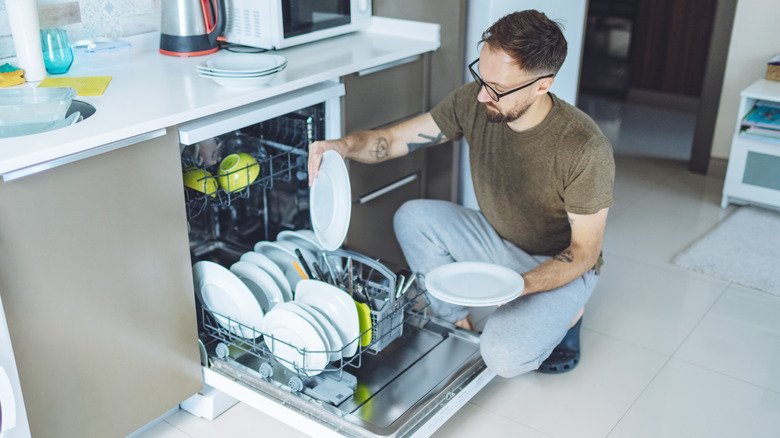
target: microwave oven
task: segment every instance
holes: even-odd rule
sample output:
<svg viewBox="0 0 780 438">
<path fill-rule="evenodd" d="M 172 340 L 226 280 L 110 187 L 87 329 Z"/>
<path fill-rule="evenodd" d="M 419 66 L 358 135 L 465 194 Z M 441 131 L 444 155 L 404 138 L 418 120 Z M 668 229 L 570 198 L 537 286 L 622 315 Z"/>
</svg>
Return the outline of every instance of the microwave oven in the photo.
<svg viewBox="0 0 780 438">
<path fill-rule="evenodd" d="M 269 49 L 280 49 L 310 42 L 355 31 L 366 27 L 371 23 L 372 9 L 370 0 L 226 0 L 226 27 L 224 36 L 228 42 L 254 47 Z"/>
</svg>

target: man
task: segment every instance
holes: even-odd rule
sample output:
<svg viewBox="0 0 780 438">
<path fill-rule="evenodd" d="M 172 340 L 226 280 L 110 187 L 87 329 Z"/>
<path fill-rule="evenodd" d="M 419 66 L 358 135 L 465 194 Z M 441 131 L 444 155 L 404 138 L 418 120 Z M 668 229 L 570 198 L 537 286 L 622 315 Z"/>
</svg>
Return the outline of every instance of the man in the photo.
<svg viewBox="0 0 780 438">
<path fill-rule="evenodd" d="M 357 132 L 338 140 L 312 143 L 309 158 L 310 183 L 316 177 L 323 150 L 333 149 L 346 158 L 369 163 L 395 158 L 426 146 L 465 136 L 470 146 L 470 162 L 479 212 L 446 201 L 416 200 L 405 203 L 395 215 L 394 224 L 397 237 L 412 270 L 424 275 L 436 267 L 456 261 L 482 261 L 503 265 L 523 274 L 524 290 L 520 297 L 498 307 L 488 320 L 480 337 L 480 351 L 488 367 L 507 378 L 535 369 L 545 372 L 563 372 L 573 369 L 579 361 L 579 330 L 585 303 L 595 287 L 602 262 L 601 249 L 614 178 L 614 163 L 610 143 L 587 115 L 548 92 L 566 55 L 566 42 L 558 25 L 537 11 L 529 10 L 504 16 L 483 33 L 480 57 L 469 66 L 475 82 L 461 86 L 426 114 L 387 129 Z M 471 330 L 475 329 L 467 308 L 432 299 L 431 308 L 439 317 Z"/>
</svg>

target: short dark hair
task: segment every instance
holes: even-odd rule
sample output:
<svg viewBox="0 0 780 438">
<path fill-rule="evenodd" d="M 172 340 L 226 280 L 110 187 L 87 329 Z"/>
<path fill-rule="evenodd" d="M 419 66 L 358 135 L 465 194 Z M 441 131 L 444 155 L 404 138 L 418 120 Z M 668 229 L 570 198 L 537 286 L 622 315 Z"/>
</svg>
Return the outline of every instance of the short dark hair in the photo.
<svg viewBox="0 0 780 438">
<path fill-rule="evenodd" d="M 480 43 L 487 43 L 491 49 L 500 49 L 508 53 L 523 70 L 540 75 L 551 74 L 556 74 L 565 60 L 567 53 L 567 42 L 561 30 L 560 24 L 548 18 L 545 14 L 535 10 L 525 10 L 506 15 L 497 21 L 483 33 Z"/>
</svg>

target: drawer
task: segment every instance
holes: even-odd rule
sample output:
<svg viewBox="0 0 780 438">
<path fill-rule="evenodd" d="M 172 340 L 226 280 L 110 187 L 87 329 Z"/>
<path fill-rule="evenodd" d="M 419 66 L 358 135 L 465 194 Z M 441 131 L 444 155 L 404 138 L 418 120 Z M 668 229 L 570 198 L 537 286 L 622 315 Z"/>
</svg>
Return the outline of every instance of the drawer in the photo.
<svg viewBox="0 0 780 438">
<path fill-rule="evenodd" d="M 379 258 L 384 262 L 402 266 L 406 266 L 402 252 L 393 232 L 393 216 L 400 206 L 408 200 L 419 198 L 422 185 L 422 179 L 419 171 L 404 175 L 397 179 L 394 183 L 381 189 L 357 198 L 353 200 L 351 219 L 345 245 L 349 248 Z"/>
<path fill-rule="evenodd" d="M 371 129 L 390 124 L 421 114 L 425 109 L 427 91 L 425 85 L 425 72 L 424 57 L 417 56 L 344 77 L 343 81 L 346 89 L 344 100 L 344 114 L 345 132 Z"/>
</svg>

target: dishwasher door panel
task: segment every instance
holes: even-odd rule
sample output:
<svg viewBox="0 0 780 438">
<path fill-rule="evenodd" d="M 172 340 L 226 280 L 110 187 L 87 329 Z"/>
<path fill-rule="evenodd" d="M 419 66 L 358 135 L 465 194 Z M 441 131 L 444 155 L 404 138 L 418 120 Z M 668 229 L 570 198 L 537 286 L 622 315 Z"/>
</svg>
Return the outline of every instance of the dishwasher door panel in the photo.
<svg viewBox="0 0 780 438">
<path fill-rule="evenodd" d="M 206 383 L 312 436 L 385 437 L 428 437 L 495 376 L 484 364 L 479 354 L 478 337 L 474 334 L 428 317 L 414 317 L 407 322 L 402 336 L 376 355 L 365 355 L 359 368 L 344 366 L 344 372 L 353 374 L 357 381 L 357 388 L 352 396 L 337 405 L 316 400 L 263 377 L 256 371 L 258 363 L 253 360 L 211 358 L 211 367 L 204 367 L 204 379 Z"/>
</svg>

